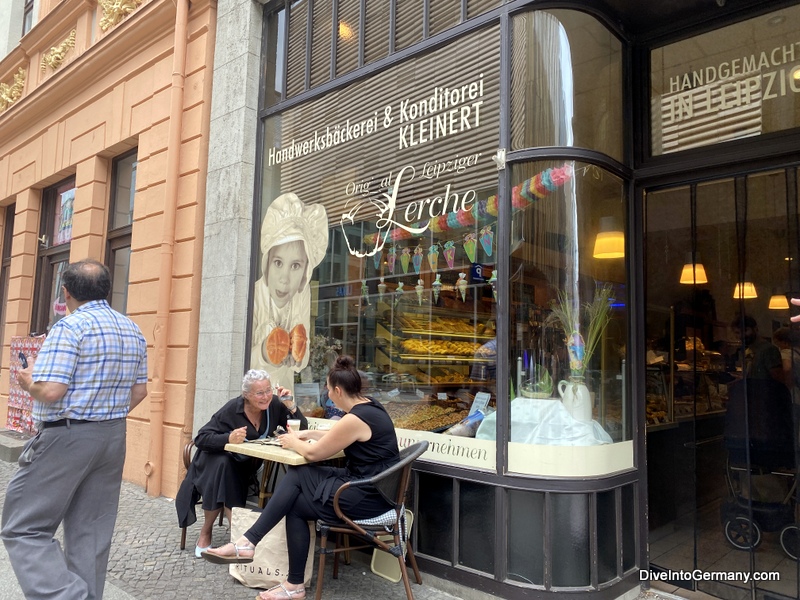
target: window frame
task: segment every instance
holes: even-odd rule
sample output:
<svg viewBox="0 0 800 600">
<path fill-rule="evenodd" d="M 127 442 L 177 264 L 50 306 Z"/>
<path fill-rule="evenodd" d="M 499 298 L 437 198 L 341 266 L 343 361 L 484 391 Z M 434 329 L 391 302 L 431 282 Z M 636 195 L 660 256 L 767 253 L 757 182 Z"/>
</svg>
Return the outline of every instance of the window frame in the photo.
<svg viewBox="0 0 800 600">
<path fill-rule="evenodd" d="M 13 240 L 13 233 L 15 217 L 15 211 L 16 203 L 5 207 L 5 214 L 3 236 L 3 242 L 0 261 L 0 341 L 5 339 L 4 335 L 6 315 L 6 308 L 8 304 L 8 300 L 7 296 L 11 261 L 11 251 Z"/>
<path fill-rule="evenodd" d="M 132 237 L 133 208 L 131 205 L 130 220 L 128 224 L 118 227 L 113 227 L 117 204 L 120 200 L 118 192 L 119 172 L 119 164 L 132 156 L 137 158 L 132 162 L 131 181 L 131 188 L 135 192 L 136 173 L 138 165 L 138 147 L 114 158 L 112 162 L 112 170 L 108 217 L 106 252 L 106 264 L 110 273 L 112 284 L 109 301 L 114 297 L 114 271 L 116 254 L 119 250 L 131 247 Z M 126 286 L 124 294 L 126 308 L 127 306 L 128 290 Z"/>
<path fill-rule="evenodd" d="M 34 24 L 33 20 L 34 6 L 35 0 L 24 0 L 22 20 L 22 38 L 32 29 Z M 28 17 L 30 17 L 30 21 L 28 24 Z"/>
</svg>

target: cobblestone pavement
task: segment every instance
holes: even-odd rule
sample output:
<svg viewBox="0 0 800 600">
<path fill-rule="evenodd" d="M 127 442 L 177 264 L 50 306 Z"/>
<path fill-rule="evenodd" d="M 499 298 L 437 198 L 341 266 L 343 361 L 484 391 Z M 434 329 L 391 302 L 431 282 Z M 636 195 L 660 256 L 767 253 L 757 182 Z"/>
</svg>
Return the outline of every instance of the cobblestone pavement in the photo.
<svg viewBox="0 0 800 600">
<path fill-rule="evenodd" d="M 190 527 L 187 536 L 187 550 L 179 550 L 180 534 L 173 502 L 165 498 L 151 498 L 138 486 L 123 482 L 119 514 L 112 545 L 107 582 L 107 593 L 116 588 L 125 593 L 115 595 L 116 598 L 129 596 L 137 600 L 155 598 L 166 600 L 189 598 L 203 600 L 228 600 L 253 599 L 258 591 L 243 586 L 228 575 L 228 569 L 193 557 L 194 543 L 199 532 L 199 523 Z M 340 565 L 339 580 L 332 580 L 330 565 L 327 571 L 324 590 L 324 600 L 404 600 L 406 596 L 402 583 L 394 584 L 370 572 L 368 565 L 354 560 L 350 566 Z M 415 598 L 419 600 L 458 600 L 456 597 L 426 585 L 412 584 Z M 0 461 L 0 507 L 4 502 L 7 485 L 16 468 L 16 463 Z M 226 527 L 214 526 L 214 546 L 228 541 L 227 520 Z M 0 592 L 0 599 L 21 600 L 22 596 L 15 585 L 16 593 L 8 591 L 7 581 L 2 583 L 6 593 Z M 6 577 L 14 577 L 9 567 L 5 565 Z M 3 551 L 1 560 L 7 560 Z"/>
</svg>

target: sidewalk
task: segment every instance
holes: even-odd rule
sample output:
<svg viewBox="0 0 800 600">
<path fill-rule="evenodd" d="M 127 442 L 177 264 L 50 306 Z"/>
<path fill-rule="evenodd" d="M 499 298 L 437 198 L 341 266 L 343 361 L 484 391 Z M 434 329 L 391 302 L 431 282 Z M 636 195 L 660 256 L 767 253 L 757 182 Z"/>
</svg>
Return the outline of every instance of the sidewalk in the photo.
<svg viewBox="0 0 800 600">
<path fill-rule="evenodd" d="M 199 530 L 199 523 L 190 527 L 187 536 L 187 550 L 179 550 L 180 533 L 173 502 L 165 498 L 151 498 L 138 486 L 123 482 L 117 523 L 114 535 L 104 596 L 105 600 L 185 599 L 212 600 L 253 600 L 258 590 L 244 587 L 229 576 L 227 568 L 193 558 L 194 543 Z M 332 561 L 328 561 L 323 594 L 324 600 L 406 600 L 403 582 L 395 584 L 373 574 L 367 563 L 354 559 L 351 565 L 340 565 L 339 580 L 331 579 Z M 9 562 L 4 546 L 0 542 L 0 600 L 24 600 Z M 463 600 L 428 585 L 412 583 L 412 589 L 416 600 Z M 0 460 L 0 509 L 4 503 L 7 485 L 17 467 L 16 463 Z M 641 592 L 637 600 L 671 600 L 679 597 L 663 592 Z M 214 546 L 228 541 L 227 526 L 214 528 Z M 490 598 L 483 594 L 466 590 L 468 597 Z M 315 578 L 306 597 L 311 599 L 315 584 Z"/>
<path fill-rule="evenodd" d="M 108 600 L 180 599 L 195 598 L 202 600 L 252 600 L 259 591 L 242 586 L 229 576 L 227 568 L 193 558 L 194 543 L 199 530 L 199 523 L 190 527 L 187 536 L 187 550 L 179 550 L 180 534 L 173 502 L 165 498 L 151 498 L 139 487 L 123 481 L 119 513 L 114 535 L 104 598 Z M 332 580 L 330 560 L 326 574 L 323 594 L 325 600 L 405 600 L 406 596 L 402 582 L 395 584 L 373 574 L 367 564 L 354 560 L 351 565 L 340 565 L 339 580 Z M 0 600 L 24 600 L 2 544 L 0 545 Z M 411 583 L 416 600 L 460 600 L 454 596 L 428 586 Z M 17 467 L 16 463 L 0 461 L 0 507 L 4 502 L 7 485 Z M 227 527 L 214 527 L 214 546 L 228 540 Z"/>
</svg>

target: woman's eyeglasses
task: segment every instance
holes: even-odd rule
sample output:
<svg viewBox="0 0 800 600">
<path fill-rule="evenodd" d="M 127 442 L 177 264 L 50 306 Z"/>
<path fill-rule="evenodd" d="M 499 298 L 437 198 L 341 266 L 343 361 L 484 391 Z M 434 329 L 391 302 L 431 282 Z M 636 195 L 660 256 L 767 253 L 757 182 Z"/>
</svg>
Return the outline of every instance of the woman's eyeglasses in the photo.
<svg viewBox="0 0 800 600">
<path fill-rule="evenodd" d="M 273 389 L 271 388 L 266 389 L 268 390 L 263 390 L 255 392 L 251 392 L 249 393 L 257 397 L 265 397 L 273 394 Z"/>
</svg>

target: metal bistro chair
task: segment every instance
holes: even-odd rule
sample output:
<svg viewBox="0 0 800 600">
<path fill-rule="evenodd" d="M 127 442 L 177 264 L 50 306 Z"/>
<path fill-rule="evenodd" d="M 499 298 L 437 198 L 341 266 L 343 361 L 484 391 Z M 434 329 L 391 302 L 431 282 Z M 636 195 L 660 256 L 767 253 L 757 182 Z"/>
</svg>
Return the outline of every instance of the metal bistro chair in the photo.
<svg viewBox="0 0 800 600">
<path fill-rule="evenodd" d="M 317 529 L 320 534 L 320 542 L 316 592 L 315 599 L 321 600 L 326 554 L 334 554 L 334 579 L 338 574 L 338 553 L 362 548 L 377 548 L 389 553 L 398 559 L 408 600 L 414 600 L 405 563 L 404 552 L 408 555 L 417 583 L 421 585 L 422 579 L 411 546 L 407 538 L 405 510 L 405 501 L 410 485 L 412 463 L 427 450 L 429 442 L 420 441 L 400 451 L 400 461 L 384 471 L 370 478 L 350 481 L 339 487 L 335 494 L 333 502 L 334 509 L 341 522 L 337 523 L 317 521 Z M 382 515 L 369 519 L 352 519 L 343 513 L 339 505 L 339 497 L 346 488 L 373 485 L 393 507 Z M 354 536 L 367 543 L 360 546 L 337 546 L 332 550 L 327 548 L 327 539 L 330 533 L 343 534 L 347 536 Z M 392 540 L 383 541 L 380 537 L 387 537 L 392 535 Z"/>
</svg>

